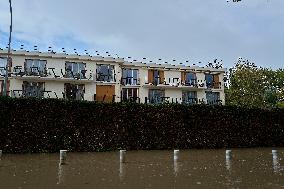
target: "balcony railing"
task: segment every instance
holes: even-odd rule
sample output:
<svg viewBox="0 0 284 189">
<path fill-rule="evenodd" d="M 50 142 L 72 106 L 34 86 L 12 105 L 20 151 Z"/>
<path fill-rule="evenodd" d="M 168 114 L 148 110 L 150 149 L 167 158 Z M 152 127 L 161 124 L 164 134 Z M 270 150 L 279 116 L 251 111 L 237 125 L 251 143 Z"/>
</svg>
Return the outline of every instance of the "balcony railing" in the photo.
<svg viewBox="0 0 284 189">
<path fill-rule="evenodd" d="M 41 70 L 37 67 L 33 67 L 29 69 L 31 70 L 23 70 L 23 67 L 21 66 L 14 66 L 12 74 L 15 76 L 22 76 L 20 77 L 27 76 L 46 77 L 58 79 L 62 78 L 66 78 L 78 80 L 91 80 L 93 79 L 93 75 L 92 72 L 88 72 L 87 70 L 82 70 L 79 72 L 74 72 L 71 70 L 66 70 L 60 69 L 60 73 L 59 75 L 57 71 L 56 73 L 56 68 L 49 68 L 42 70 Z M 1 67 L 0 69 L 0 75 L 1 73 Z"/>
<path fill-rule="evenodd" d="M 38 67 L 31 67 L 26 69 L 25 70 L 25 75 L 30 76 L 38 76 L 45 77 L 47 76 L 47 72 L 46 68 L 42 69 Z"/>
<path fill-rule="evenodd" d="M 52 98 L 51 95 L 55 95 L 53 96 L 58 99 L 57 93 L 52 91 L 41 91 L 40 93 L 38 92 L 28 92 L 21 90 L 11 90 L 11 97 L 18 98 L 32 97 L 41 98 Z"/>
<path fill-rule="evenodd" d="M 221 82 L 206 82 L 206 87 L 209 89 L 213 89 L 211 88 L 216 89 L 221 89 Z"/>
<path fill-rule="evenodd" d="M 63 98 L 63 99 L 72 100 L 84 100 L 84 93 L 78 92 L 75 94 L 67 94 L 66 92 L 62 92 Z"/>
<path fill-rule="evenodd" d="M 140 103 L 140 98 L 138 97 L 128 97 L 130 98 L 125 99 L 127 98 L 121 98 L 121 102 L 125 102 L 136 103 Z"/>
<path fill-rule="evenodd" d="M 222 100 L 207 100 L 207 104 L 210 105 L 222 105 Z"/>
<path fill-rule="evenodd" d="M 140 79 L 138 78 L 126 77 L 128 78 L 122 78 L 121 80 L 121 84 L 125 86 L 126 85 L 140 85 Z"/>
<path fill-rule="evenodd" d="M 116 82 L 116 74 L 109 74 L 105 75 L 100 73 L 97 73 L 96 77 L 96 81 L 107 82 Z"/>
<path fill-rule="evenodd" d="M 87 79 L 86 74 L 87 70 L 81 70 L 78 72 L 73 72 L 72 70 L 68 69 L 66 69 L 65 74 L 65 78 L 73 78 L 78 80 L 79 79 Z"/>
<path fill-rule="evenodd" d="M 182 103 L 185 104 L 197 104 L 198 102 L 198 98 L 186 98 L 188 99 L 183 99 Z"/>
</svg>

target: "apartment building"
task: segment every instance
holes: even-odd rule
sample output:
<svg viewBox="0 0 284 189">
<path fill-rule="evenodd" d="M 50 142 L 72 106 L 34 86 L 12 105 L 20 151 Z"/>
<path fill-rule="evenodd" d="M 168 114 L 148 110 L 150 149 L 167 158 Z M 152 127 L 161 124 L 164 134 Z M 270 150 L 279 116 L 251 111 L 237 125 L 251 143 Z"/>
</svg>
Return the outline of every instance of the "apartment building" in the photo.
<svg viewBox="0 0 284 189">
<path fill-rule="evenodd" d="M 63 53 L 29 51 L 12 51 L 12 64 L 8 66 L 9 70 L 7 90 L 10 97 L 16 97 L 60 98 L 74 100 L 81 100 L 105 102 L 115 102 L 130 101 L 140 103 L 180 103 L 193 104 L 197 103 L 216 104 L 225 104 L 224 87 L 224 77 L 225 69 L 206 68 L 193 66 L 162 64 L 148 64 L 140 62 L 128 62 L 121 58 L 81 55 L 70 55 Z M 3 85 L 4 77 L 6 72 L 7 54 L 6 50 L 0 49 L 0 71 L 1 93 L 3 93 Z"/>
</svg>

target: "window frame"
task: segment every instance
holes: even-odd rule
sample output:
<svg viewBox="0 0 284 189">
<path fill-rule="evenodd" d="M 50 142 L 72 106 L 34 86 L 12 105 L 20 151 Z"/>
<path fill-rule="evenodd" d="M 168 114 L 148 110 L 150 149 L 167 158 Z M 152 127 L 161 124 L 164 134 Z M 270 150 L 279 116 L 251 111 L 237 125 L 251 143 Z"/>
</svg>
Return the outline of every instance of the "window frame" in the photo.
<svg viewBox="0 0 284 189">
<path fill-rule="evenodd" d="M 115 82 L 115 65 L 107 64 L 97 64 L 96 73 L 96 81 L 105 82 Z M 103 74 L 102 75 L 101 68 L 103 66 L 107 66 L 108 68 L 107 73 L 108 71 L 107 75 Z M 111 69 L 111 74 L 110 72 Z M 107 76 L 107 80 L 106 78 Z M 101 79 L 102 78 L 104 79 Z"/>
<path fill-rule="evenodd" d="M 44 98 L 45 84 L 45 82 L 35 82 L 23 81 L 22 88 L 22 95 L 25 97 L 31 97 L 40 98 Z M 30 87 L 30 91 L 27 91 L 27 89 L 29 89 Z M 35 86 L 36 86 L 36 88 L 32 88 Z M 28 94 L 30 93 L 35 93 L 33 94 Z M 42 88 L 41 90 L 39 89 Z"/>
<path fill-rule="evenodd" d="M 86 79 L 86 63 L 82 62 L 76 62 L 66 61 L 65 64 L 65 77 L 68 78 L 82 79 Z M 70 66 L 71 66 L 71 70 L 69 70 L 69 67 Z M 73 69 L 76 68 L 77 70 Z M 70 64 L 69 66 L 68 65 L 69 64 Z"/>
<path fill-rule="evenodd" d="M 138 83 L 139 79 L 139 69 L 125 68 L 123 68 L 122 71 L 122 84 L 125 85 L 138 85 L 139 81 Z M 134 74 L 134 73 L 136 72 L 136 78 Z M 125 75 L 125 71 L 126 73 L 126 78 Z M 130 76 L 129 74 L 130 72 Z"/>
<path fill-rule="evenodd" d="M 46 76 L 47 68 L 47 60 L 37 59 L 25 59 L 24 68 L 25 75 L 32 76 Z M 28 67 L 28 61 L 32 61 L 32 65 Z M 44 62 L 44 66 L 42 67 L 41 63 Z M 34 65 L 37 63 L 39 65 Z M 28 70 L 29 69 L 31 70 Z"/>
</svg>

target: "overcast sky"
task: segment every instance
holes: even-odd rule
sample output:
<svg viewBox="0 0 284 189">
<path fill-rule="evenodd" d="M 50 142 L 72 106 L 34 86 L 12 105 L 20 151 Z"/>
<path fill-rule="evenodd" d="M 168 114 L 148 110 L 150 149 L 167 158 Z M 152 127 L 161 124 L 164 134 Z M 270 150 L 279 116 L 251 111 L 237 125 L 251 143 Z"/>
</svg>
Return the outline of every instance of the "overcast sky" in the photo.
<svg viewBox="0 0 284 189">
<path fill-rule="evenodd" d="M 121 58 L 130 56 L 139 61 L 144 57 L 155 62 L 160 58 L 164 61 L 170 62 L 174 59 L 179 63 L 188 60 L 192 63 L 202 62 L 204 64 L 215 59 L 223 60 L 224 67 L 231 67 L 239 57 L 247 58 L 260 66 L 276 68 L 284 68 L 284 0 L 243 0 L 237 3 L 228 3 L 224 0 L 92 0 L 12 0 L 14 13 L 13 38 L 13 48 L 19 48 L 20 44 L 25 44 L 26 48 L 30 48 L 34 45 L 38 45 L 40 50 L 47 51 L 47 46 L 52 46 L 56 51 L 64 47 L 69 51 L 77 48 L 82 54 L 86 48 L 92 55 L 97 50 L 102 53 L 107 51 L 113 54 L 118 54 Z M 9 5 L 8 0 L 0 0 L 0 47 L 6 47 L 8 42 L 9 16 Z"/>
</svg>

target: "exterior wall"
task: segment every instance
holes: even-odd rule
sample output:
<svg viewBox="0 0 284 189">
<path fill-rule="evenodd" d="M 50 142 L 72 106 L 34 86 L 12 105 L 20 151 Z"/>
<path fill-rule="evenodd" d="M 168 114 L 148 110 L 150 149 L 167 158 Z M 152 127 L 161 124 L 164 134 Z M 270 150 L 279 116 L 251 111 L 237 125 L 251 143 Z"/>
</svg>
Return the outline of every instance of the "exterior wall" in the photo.
<svg viewBox="0 0 284 189">
<path fill-rule="evenodd" d="M 182 101 L 182 90 L 176 89 L 166 89 L 165 91 L 165 95 L 166 97 L 170 97 L 169 102 L 172 102 L 177 103 L 175 102 L 181 103 Z"/>
<path fill-rule="evenodd" d="M 45 82 L 45 91 L 52 91 L 52 93 L 44 94 L 44 97 L 49 98 L 64 98 L 63 92 L 64 92 L 64 83 L 77 84 L 84 84 L 85 88 L 84 99 L 90 101 L 95 101 L 94 96 L 96 93 L 96 85 L 111 85 L 115 86 L 115 102 L 121 102 L 121 92 L 123 88 L 138 88 L 138 93 L 141 103 L 145 103 L 145 97 L 148 97 L 149 89 L 161 89 L 165 91 L 165 97 L 170 97 L 168 102 L 182 102 L 182 91 L 196 91 L 199 103 L 204 102 L 206 103 L 206 95 L 205 91 L 219 92 L 222 104 L 225 104 L 224 84 L 223 79 L 225 70 L 219 70 L 211 68 L 189 67 L 155 64 L 146 64 L 142 63 L 138 64 L 133 63 L 129 63 L 119 59 L 110 58 L 72 55 L 47 53 L 29 52 L 22 52 L 14 53 L 13 51 L 12 60 L 12 67 L 18 66 L 22 66 L 22 72 L 24 72 L 24 63 L 26 59 L 35 59 L 46 60 L 47 64 L 46 66 L 48 75 L 46 77 L 32 76 L 23 76 L 13 75 L 9 78 L 10 82 L 10 91 L 17 90 L 22 90 L 22 85 L 24 81 L 35 82 Z M 64 78 L 65 72 L 65 65 L 66 61 L 73 62 L 81 62 L 86 64 L 86 75 L 87 79 Z M 106 82 L 96 81 L 96 71 L 99 64 L 109 64 L 114 66 L 116 80 L 112 82 Z M 138 69 L 139 85 L 133 86 L 125 86 L 121 85 L 122 71 L 122 67 L 129 67 L 133 69 Z M 159 84 L 156 86 L 148 84 L 148 70 L 151 69 L 163 70 L 166 84 Z M 218 89 L 214 88 L 207 90 L 205 78 L 205 72 L 219 74 L 219 80 L 222 86 Z M 181 73 L 185 71 L 196 72 L 197 82 L 198 86 L 181 86 L 184 85 L 181 81 Z M 0 56 L 5 57 L 7 53 L 0 49 Z M 53 72 L 50 68 L 54 68 Z M 14 96 L 11 92 L 10 96 Z M 0 80 L 4 80 L 1 77 Z M 174 81 L 173 78 L 177 78 Z"/>
<path fill-rule="evenodd" d="M 177 85 L 181 80 L 181 71 L 166 71 L 164 72 L 165 76 L 165 80 L 167 84 L 173 85 Z M 179 78 L 179 80 L 173 79 L 175 78 Z"/>
</svg>

